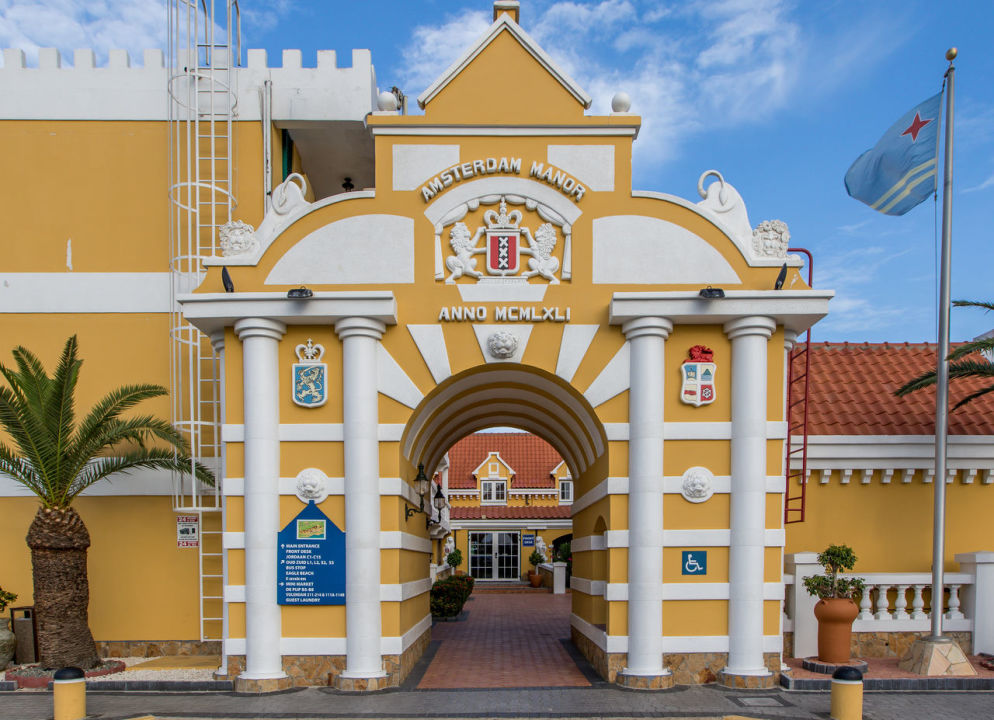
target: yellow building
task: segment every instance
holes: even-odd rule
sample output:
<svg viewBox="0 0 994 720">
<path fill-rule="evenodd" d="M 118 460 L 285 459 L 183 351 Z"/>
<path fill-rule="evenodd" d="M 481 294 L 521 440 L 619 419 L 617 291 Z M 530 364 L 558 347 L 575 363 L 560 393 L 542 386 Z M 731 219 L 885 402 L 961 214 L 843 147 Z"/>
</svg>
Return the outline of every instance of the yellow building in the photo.
<svg viewBox="0 0 994 720">
<path fill-rule="evenodd" d="M 0 189 L 14 203 L 5 215 L 3 336 L 52 359 L 70 331 L 78 334 L 86 363 L 79 401 L 86 406 L 108 387 L 131 379 L 171 385 L 171 399 L 145 408 L 173 418 L 222 481 L 214 489 L 151 473 L 95 487 L 75 504 L 92 531 L 90 626 L 105 653 L 196 651 L 217 646 L 240 691 L 332 682 L 345 690 L 399 685 L 430 642 L 430 565 L 444 536 L 431 523 L 433 498 L 418 483 L 420 465 L 432 478 L 457 440 L 485 427 L 512 426 L 541 436 L 565 462 L 553 475 L 572 481 L 572 640 L 604 677 L 630 687 L 654 688 L 715 678 L 732 687 L 770 686 L 782 669 L 785 587 L 798 587 L 784 572 L 785 351 L 827 311 L 832 292 L 807 287 L 779 220 L 751 225 L 743 199 L 719 172 L 707 171 L 697 180 L 700 201 L 631 188 L 631 157 L 641 121 L 620 92 L 607 116 L 589 115 L 591 99 L 521 28 L 514 0 L 497 0 L 489 30 L 416 100 L 424 115 L 403 114 L 394 95 L 378 92 L 368 51 L 354 51 L 351 68 L 337 67 L 334 52 L 319 52 L 317 68 L 302 68 L 299 51 L 285 51 L 282 67 L 268 67 L 264 51 L 248 50 L 246 67 L 228 67 L 228 54 L 145 54 L 143 68 L 112 51 L 108 67 L 92 68 L 92 52 L 78 51 L 74 68 L 61 68 L 55 51 L 41 51 L 38 68 L 25 68 L 22 52 L 5 50 L 0 131 L 9 167 Z M 2 584 L 30 603 L 30 561 L 23 539 L 35 500 L 0 479 Z M 492 498 L 514 467 L 481 457 L 477 479 Z M 200 536 L 196 547 L 178 547 L 177 516 L 191 516 Z M 842 538 L 812 531 L 788 551 L 817 550 Z M 849 516 L 869 542 L 895 533 Z M 493 99 L 495 87 L 513 88 L 513 103 Z M 509 481 L 508 507 L 524 502 Z M 958 552 L 981 549 L 972 535 Z M 334 556 L 335 571 L 313 570 Z"/>
</svg>

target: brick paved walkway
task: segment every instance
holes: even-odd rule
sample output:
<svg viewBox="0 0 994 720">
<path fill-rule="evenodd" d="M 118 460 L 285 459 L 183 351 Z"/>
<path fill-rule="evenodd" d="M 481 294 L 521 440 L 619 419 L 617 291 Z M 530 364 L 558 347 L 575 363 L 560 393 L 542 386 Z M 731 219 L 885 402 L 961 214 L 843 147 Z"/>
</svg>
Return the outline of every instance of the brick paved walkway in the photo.
<svg viewBox="0 0 994 720">
<path fill-rule="evenodd" d="M 530 687 L 589 687 L 590 683 L 564 648 L 561 640 L 569 638 L 570 595 L 495 593 L 475 593 L 465 607 L 469 612 L 467 621 L 435 623 L 432 630 L 432 640 L 441 643 L 419 684 L 418 689 L 452 689 Z"/>
</svg>

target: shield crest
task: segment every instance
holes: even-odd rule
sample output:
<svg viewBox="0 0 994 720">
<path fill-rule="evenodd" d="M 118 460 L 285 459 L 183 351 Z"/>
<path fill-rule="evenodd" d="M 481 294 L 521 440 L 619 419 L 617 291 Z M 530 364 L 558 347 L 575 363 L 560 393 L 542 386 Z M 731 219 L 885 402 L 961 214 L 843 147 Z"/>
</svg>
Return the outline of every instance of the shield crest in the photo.
<svg viewBox="0 0 994 720">
<path fill-rule="evenodd" d="M 299 361 L 291 365 L 292 375 L 291 382 L 293 402 L 299 406 L 313 408 L 322 406 L 327 400 L 327 364 L 320 362 L 325 350 L 321 344 L 315 345 L 309 337 L 307 344 L 296 345 L 296 353 Z"/>
<path fill-rule="evenodd" d="M 680 393 L 682 402 L 698 407 L 713 403 L 716 398 L 715 375 L 717 367 L 716 363 L 712 362 L 713 352 L 704 346 L 695 346 L 689 350 L 690 360 L 685 360 L 681 367 L 682 381 Z"/>
<path fill-rule="evenodd" d="M 519 258 L 520 230 L 516 229 L 487 230 L 487 272 L 492 275 L 515 275 L 519 269 Z"/>
</svg>

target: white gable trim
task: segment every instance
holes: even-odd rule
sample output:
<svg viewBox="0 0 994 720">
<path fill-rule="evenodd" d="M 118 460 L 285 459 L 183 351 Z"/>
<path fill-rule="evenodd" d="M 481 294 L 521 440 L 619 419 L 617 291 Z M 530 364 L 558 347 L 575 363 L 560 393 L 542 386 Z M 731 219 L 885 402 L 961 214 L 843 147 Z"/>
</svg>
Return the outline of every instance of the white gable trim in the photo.
<svg viewBox="0 0 994 720">
<path fill-rule="evenodd" d="M 505 29 L 572 95 L 579 101 L 586 110 L 592 103 L 592 98 L 567 75 L 506 12 L 497 19 L 483 36 L 458 59 L 418 97 L 418 105 L 422 109 L 477 57 Z"/>
<path fill-rule="evenodd" d="M 489 462 L 496 461 L 500 463 L 508 472 L 508 484 L 516 474 L 514 470 L 500 455 L 499 451 L 488 451 L 487 458 L 471 472 L 478 481 L 492 479 L 489 473 L 482 470 Z"/>
</svg>

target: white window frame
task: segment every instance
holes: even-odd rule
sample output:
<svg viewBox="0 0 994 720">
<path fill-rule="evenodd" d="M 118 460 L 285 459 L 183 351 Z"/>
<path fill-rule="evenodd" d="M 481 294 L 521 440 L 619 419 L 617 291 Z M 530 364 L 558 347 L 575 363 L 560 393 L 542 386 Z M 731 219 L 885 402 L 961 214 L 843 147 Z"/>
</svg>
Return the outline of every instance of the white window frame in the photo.
<svg viewBox="0 0 994 720">
<path fill-rule="evenodd" d="M 491 478 L 499 477 L 500 466 L 499 462 L 496 461 L 488 463 L 488 473 Z"/>
<path fill-rule="evenodd" d="M 572 504 L 574 495 L 574 488 L 572 479 L 568 477 L 559 479 L 559 498 L 560 504 Z M 565 497 L 563 492 L 564 486 L 568 487 L 568 497 Z"/>
<path fill-rule="evenodd" d="M 481 481 L 480 500 L 481 505 L 507 505 L 507 484 L 505 480 L 497 478 L 487 479 Z"/>
</svg>

